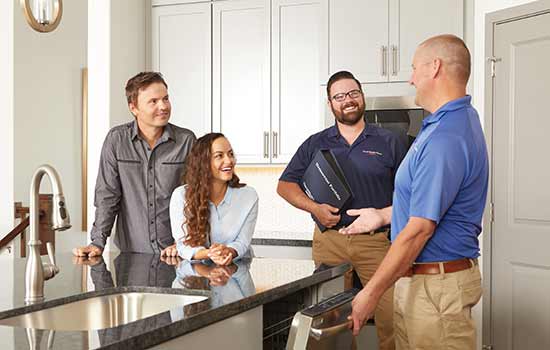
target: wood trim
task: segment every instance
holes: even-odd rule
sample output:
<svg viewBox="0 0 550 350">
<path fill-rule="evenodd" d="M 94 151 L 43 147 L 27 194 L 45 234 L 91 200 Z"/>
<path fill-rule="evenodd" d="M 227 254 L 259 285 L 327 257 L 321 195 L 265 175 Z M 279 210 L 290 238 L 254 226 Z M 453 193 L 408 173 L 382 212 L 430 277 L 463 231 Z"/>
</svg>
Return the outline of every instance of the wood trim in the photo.
<svg viewBox="0 0 550 350">
<path fill-rule="evenodd" d="M 5 236 L 0 240 L 0 249 L 4 248 L 7 245 L 15 238 L 25 230 L 29 225 L 29 217 L 26 217 L 11 231 Z"/>
</svg>

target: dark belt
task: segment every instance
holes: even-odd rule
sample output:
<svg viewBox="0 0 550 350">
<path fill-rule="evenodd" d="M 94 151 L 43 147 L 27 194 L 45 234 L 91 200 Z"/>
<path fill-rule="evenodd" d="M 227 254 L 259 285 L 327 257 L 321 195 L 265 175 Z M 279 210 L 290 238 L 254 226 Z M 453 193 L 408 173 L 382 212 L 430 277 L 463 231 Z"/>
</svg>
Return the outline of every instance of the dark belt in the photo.
<svg viewBox="0 0 550 350">
<path fill-rule="evenodd" d="M 462 259 L 438 263 L 416 263 L 411 266 L 404 276 L 407 277 L 417 274 L 431 275 L 445 273 L 451 273 L 460 271 L 468 269 L 474 266 L 478 265 L 477 259 L 471 259 L 466 258 Z"/>
<path fill-rule="evenodd" d="M 390 232 L 390 229 L 387 227 L 382 227 L 377 229 L 376 229 L 372 231 L 361 233 L 362 234 L 367 234 L 372 235 L 377 233 L 381 233 L 383 232 L 388 234 L 389 236 Z"/>
</svg>

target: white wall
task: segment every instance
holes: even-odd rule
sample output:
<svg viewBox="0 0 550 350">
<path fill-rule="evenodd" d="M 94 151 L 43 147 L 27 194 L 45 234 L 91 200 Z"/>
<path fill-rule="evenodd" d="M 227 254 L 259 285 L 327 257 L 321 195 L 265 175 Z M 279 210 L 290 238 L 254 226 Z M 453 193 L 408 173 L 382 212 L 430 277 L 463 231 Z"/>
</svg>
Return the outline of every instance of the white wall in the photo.
<svg viewBox="0 0 550 350">
<path fill-rule="evenodd" d="M 0 115 L 2 119 L 2 128 L 0 128 L 0 163 L 4 169 L 0 173 L 0 236 L 8 233 L 14 227 L 13 204 L 14 200 L 13 195 L 13 154 L 14 150 L 13 143 L 13 126 L 14 122 L 13 107 L 13 57 L 13 31 L 14 1 L 0 1 L 0 52 L 3 52 L 0 56 Z M 0 253 L 1 256 L 8 252 L 4 251 Z"/>
<path fill-rule="evenodd" d="M 13 34 L 14 1 L 0 1 L 0 56 L 0 115 L 2 122 L 2 128 L 0 128 L 0 163 L 4 169 L 0 172 L 0 235 L 4 235 L 14 227 L 13 210 L 13 126 L 14 122 L 13 107 Z M 0 309 L 5 310 L 13 307 L 14 293 L 10 285 L 14 278 L 14 270 L 13 249 L 10 254 L 5 250 L 0 252 L 0 262 L 2 270 L 2 279 L 4 287 L 0 291 Z M 6 329 L 9 327 L 3 327 L 0 331 L 0 339 L 8 344 L 14 342 L 14 330 Z"/>
<path fill-rule="evenodd" d="M 88 233 L 91 228 L 94 220 L 95 209 L 93 205 L 95 185 L 102 144 L 107 133 L 111 127 L 131 121 L 133 117 L 128 110 L 124 92 L 124 88 L 127 80 L 139 72 L 145 70 L 146 64 L 147 23 L 150 12 L 150 0 L 95 0 L 89 4 L 88 30 L 89 93 L 88 153 Z M 107 250 L 111 249 L 111 244 L 107 244 Z"/>
<path fill-rule="evenodd" d="M 483 122 L 485 117 L 484 104 L 484 92 L 485 94 L 484 83 L 485 73 L 488 66 L 485 55 L 485 17 L 488 13 L 523 4 L 533 2 L 532 0 L 476 0 L 475 3 L 474 15 L 475 19 L 475 35 L 474 46 L 473 65 L 474 69 L 473 76 L 473 81 L 475 88 L 473 98 L 473 103 L 479 113 Z"/>
<path fill-rule="evenodd" d="M 473 82 L 474 89 L 472 102 L 474 106 L 478 111 L 482 123 L 485 124 L 485 117 L 487 113 L 484 108 L 485 81 L 484 81 L 488 65 L 485 55 L 485 17 L 488 13 L 531 2 L 533 0 L 478 0 L 474 2 L 474 21 L 475 31 L 472 63 L 473 65 Z M 478 349 L 482 349 L 482 303 L 480 302 L 473 310 L 473 315 L 478 327 Z M 481 265 L 483 262 L 483 255 L 480 260 Z M 471 46 L 471 40 L 467 43 Z"/>
<path fill-rule="evenodd" d="M 29 27 L 19 7 L 19 1 L 13 0 L 15 5 L 14 22 L 14 116 L 14 193 L 15 201 L 21 201 L 28 207 L 30 179 L 36 167 L 44 163 L 52 165 L 60 174 L 72 225 L 70 230 L 56 235 L 56 250 L 68 250 L 74 245 L 84 241 L 84 236 L 81 230 L 81 88 L 81 69 L 86 66 L 87 1 L 64 1 L 63 18 L 58 28 L 53 33 L 38 33 Z M 44 181 L 40 191 L 46 193 L 51 191 L 49 181 Z"/>
</svg>

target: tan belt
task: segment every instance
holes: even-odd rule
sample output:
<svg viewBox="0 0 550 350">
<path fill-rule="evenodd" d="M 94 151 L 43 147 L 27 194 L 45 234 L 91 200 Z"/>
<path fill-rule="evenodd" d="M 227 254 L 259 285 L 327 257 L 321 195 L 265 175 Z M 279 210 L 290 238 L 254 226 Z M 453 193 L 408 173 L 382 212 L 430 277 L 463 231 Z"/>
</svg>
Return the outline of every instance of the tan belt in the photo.
<svg viewBox="0 0 550 350">
<path fill-rule="evenodd" d="M 444 262 L 426 263 L 416 263 L 409 269 L 405 275 L 407 278 L 415 274 L 423 274 L 430 275 L 446 273 L 451 273 L 460 271 L 468 269 L 478 264 L 477 259 L 471 259 L 465 258 L 463 259 Z"/>
</svg>

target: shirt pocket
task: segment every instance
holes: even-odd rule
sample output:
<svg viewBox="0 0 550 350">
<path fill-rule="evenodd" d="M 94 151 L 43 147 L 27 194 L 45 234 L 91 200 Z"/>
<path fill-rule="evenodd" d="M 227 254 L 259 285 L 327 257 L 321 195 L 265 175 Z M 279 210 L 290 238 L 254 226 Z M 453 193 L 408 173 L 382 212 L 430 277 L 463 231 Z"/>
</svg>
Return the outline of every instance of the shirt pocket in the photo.
<svg viewBox="0 0 550 350">
<path fill-rule="evenodd" d="M 142 167 L 142 163 L 140 160 L 124 159 L 117 159 L 117 162 L 119 171 L 119 175 L 124 184 L 128 181 L 134 181 L 131 179 L 136 179 L 136 176 L 141 176 Z"/>
<path fill-rule="evenodd" d="M 183 178 L 185 165 L 185 161 L 165 161 L 161 163 L 161 173 L 169 187 L 168 190 L 171 193 L 178 186 L 183 183 Z"/>
<path fill-rule="evenodd" d="M 370 175 L 387 176 L 391 175 L 393 167 L 393 160 L 390 154 L 384 152 L 384 153 L 374 150 L 362 150 L 363 156 L 363 161 L 366 163 L 361 167 L 367 174 L 364 175 Z"/>
</svg>

